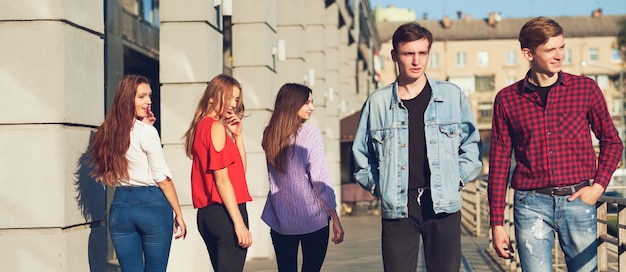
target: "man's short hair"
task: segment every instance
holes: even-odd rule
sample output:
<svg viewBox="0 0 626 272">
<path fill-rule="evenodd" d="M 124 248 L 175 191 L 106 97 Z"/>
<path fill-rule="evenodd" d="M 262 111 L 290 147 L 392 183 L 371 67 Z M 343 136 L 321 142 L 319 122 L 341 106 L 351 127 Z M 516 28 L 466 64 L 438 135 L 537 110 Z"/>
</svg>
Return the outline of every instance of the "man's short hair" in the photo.
<svg viewBox="0 0 626 272">
<path fill-rule="evenodd" d="M 536 17 L 526 22 L 520 31 L 519 36 L 519 40 L 521 48 L 528 48 L 533 52 L 539 46 L 546 43 L 551 37 L 555 37 L 563 34 L 563 30 L 561 26 L 554 20 L 544 17 Z"/>
<path fill-rule="evenodd" d="M 410 42 L 422 39 L 427 39 L 429 43 L 429 50 L 432 43 L 433 38 L 432 37 L 432 33 L 427 29 L 415 22 L 406 23 L 398 27 L 394 33 L 392 39 L 393 49 L 396 50 L 400 43 Z"/>
</svg>

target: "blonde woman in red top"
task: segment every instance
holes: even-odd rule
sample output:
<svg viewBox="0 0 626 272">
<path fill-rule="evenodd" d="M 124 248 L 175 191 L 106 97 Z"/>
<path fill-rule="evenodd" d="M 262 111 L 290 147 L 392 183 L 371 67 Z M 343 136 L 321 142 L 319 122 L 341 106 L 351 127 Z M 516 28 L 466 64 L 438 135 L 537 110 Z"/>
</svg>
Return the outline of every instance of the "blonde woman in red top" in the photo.
<svg viewBox="0 0 626 272">
<path fill-rule="evenodd" d="M 242 119 L 244 108 L 241 96 L 241 87 L 237 80 L 229 76 L 221 74 L 210 80 L 198 105 L 191 124 L 184 137 L 187 156 L 193 159 L 191 177 L 192 197 L 194 208 L 198 208 L 197 217 L 198 229 L 204 240 L 208 250 L 214 271 L 243 271 L 247 250 L 252 244 L 251 234 L 248 228 L 248 217 L 245 203 L 252 200 L 249 194 L 245 177 L 246 163 L 246 157 L 242 133 Z"/>
</svg>

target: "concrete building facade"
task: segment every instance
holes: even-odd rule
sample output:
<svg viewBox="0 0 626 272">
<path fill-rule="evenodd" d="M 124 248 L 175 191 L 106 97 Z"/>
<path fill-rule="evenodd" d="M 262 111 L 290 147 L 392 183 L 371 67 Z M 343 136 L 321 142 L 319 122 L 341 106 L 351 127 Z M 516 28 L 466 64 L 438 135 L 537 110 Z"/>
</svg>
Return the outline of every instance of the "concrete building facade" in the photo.
<svg viewBox="0 0 626 272">
<path fill-rule="evenodd" d="M 184 154 L 182 136 L 190 123 L 196 104 L 208 81 L 219 73 L 231 74 L 241 82 L 247 113 L 244 123 L 245 142 L 248 155 L 248 185 L 254 200 L 248 206 L 254 245 L 249 249 L 248 258 L 272 258 L 273 252 L 268 227 L 259 219 L 268 189 L 264 155 L 260 145 L 261 135 L 272 109 L 274 97 L 280 86 L 288 82 L 307 84 L 313 89 L 316 111 L 310 121 L 321 129 L 324 135 L 326 153 L 339 205 L 340 181 L 339 121 L 359 109 L 366 96 L 376 88 L 374 65 L 379 44 L 368 1 L 298 0 L 216 0 L 100 0 L 80 1 L 58 0 L 45 2 L 26 0 L 0 2 L 0 71 L 3 114 L 0 123 L 0 169 L 4 173 L 0 222 L 0 260 L 7 271 L 105 271 L 108 262 L 114 262 L 115 257 L 106 235 L 106 212 L 112 189 L 103 187 L 88 176 L 89 168 L 85 163 L 85 154 L 91 134 L 101 122 L 111 102 L 118 80 L 127 72 L 146 74 L 152 80 L 153 102 L 167 163 L 172 170 L 189 232 L 187 239 L 173 241 L 169 267 L 170 271 L 211 271 L 208 254 L 196 227 L 194 210 L 191 203 L 189 176 L 191 162 Z"/>
<path fill-rule="evenodd" d="M 375 6 L 374 9 L 374 16 L 377 21 L 384 22 L 391 22 L 408 21 L 415 20 L 416 16 L 415 12 L 411 9 L 405 8 L 400 8 L 393 5 L 388 5 L 387 7 Z"/>
</svg>

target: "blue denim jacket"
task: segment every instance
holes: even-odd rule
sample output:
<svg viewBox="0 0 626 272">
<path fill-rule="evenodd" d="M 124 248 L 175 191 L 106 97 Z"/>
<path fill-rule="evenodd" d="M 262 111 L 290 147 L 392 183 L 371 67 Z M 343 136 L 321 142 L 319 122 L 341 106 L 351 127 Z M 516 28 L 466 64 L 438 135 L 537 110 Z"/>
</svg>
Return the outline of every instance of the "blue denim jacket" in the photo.
<svg viewBox="0 0 626 272">
<path fill-rule="evenodd" d="M 408 147 L 408 113 L 398 96 L 396 82 L 372 93 L 364 104 L 352 148 L 355 165 L 354 177 L 361 186 L 373 194 L 381 197 L 382 207 L 382 217 L 386 219 L 408 218 Z M 480 155 L 480 138 L 469 102 L 458 86 L 448 82 L 428 79 L 433 92 L 424 116 L 427 157 L 431 173 L 430 188 L 435 213 L 454 213 L 461 209 L 461 189 L 478 175 L 482 166 Z"/>
</svg>

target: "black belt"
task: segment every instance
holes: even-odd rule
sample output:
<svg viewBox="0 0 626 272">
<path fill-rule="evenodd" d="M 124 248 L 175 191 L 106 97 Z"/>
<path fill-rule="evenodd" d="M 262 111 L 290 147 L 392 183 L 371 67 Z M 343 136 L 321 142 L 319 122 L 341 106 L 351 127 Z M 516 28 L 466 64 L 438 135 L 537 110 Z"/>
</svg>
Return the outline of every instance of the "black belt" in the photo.
<svg viewBox="0 0 626 272">
<path fill-rule="evenodd" d="M 589 181 L 585 181 L 580 183 L 566 186 L 548 187 L 534 190 L 535 192 L 547 195 L 556 196 L 566 196 L 570 195 L 587 186 L 589 186 Z"/>
</svg>

